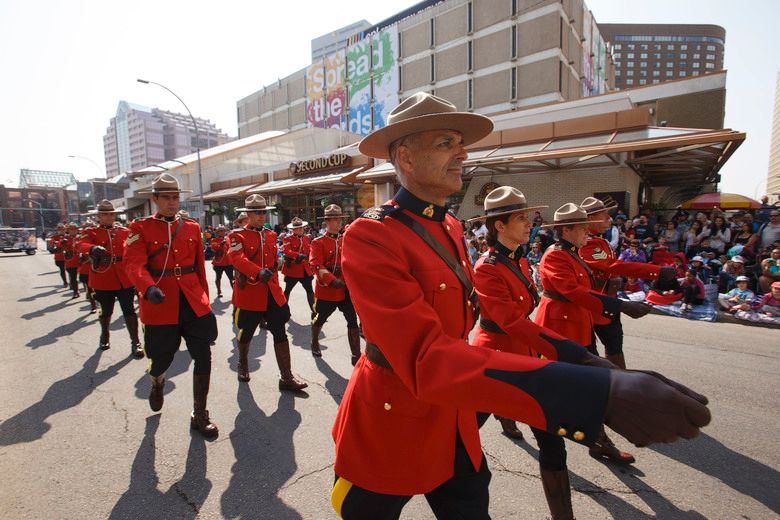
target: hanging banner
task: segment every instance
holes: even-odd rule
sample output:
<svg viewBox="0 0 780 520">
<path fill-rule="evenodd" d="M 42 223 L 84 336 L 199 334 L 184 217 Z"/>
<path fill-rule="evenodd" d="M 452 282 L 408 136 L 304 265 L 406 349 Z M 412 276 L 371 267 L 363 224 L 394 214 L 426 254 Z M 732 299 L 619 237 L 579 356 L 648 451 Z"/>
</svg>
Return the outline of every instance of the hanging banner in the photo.
<svg viewBox="0 0 780 520">
<path fill-rule="evenodd" d="M 347 121 L 347 117 L 346 112 L 347 108 L 345 87 L 346 85 L 345 80 L 346 58 L 345 49 L 340 50 L 324 58 L 325 82 L 326 93 L 325 100 L 325 127 L 329 128 L 346 129 Z"/>
<path fill-rule="evenodd" d="M 399 78 L 397 58 L 398 58 L 398 27 L 394 24 L 371 37 L 372 54 L 373 92 L 374 99 L 373 114 L 373 129 L 384 127 L 387 123 L 387 118 L 389 114 L 398 104 Z"/>
<path fill-rule="evenodd" d="M 324 99 L 325 95 L 324 70 L 324 60 L 317 60 L 310 65 L 306 71 L 307 111 L 307 127 L 325 127 Z"/>
<path fill-rule="evenodd" d="M 348 101 L 348 131 L 357 134 L 366 135 L 372 131 L 371 120 L 371 70 L 370 39 L 365 39 L 349 46 L 346 50 L 347 71 L 346 78 Z"/>
</svg>

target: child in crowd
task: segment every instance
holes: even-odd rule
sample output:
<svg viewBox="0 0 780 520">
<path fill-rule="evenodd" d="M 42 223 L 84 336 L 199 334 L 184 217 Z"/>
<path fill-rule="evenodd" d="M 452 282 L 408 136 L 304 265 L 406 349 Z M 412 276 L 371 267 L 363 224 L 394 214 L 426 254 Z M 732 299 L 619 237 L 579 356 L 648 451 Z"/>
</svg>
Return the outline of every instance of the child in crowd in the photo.
<svg viewBox="0 0 780 520">
<path fill-rule="evenodd" d="M 704 284 L 708 284 L 710 280 L 712 273 L 712 269 L 705 263 L 705 259 L 699 255 L 693 257 L 689 266 L 689 270 L 693 271 L 698 279 L 702 281 Z"/>
<path fill-rule="evenodd" d="M 684 313 L 692 310 L 694 305 L 699 305 L 703 303 L 705 298 L 705 288 L 703 282 L 697 277 L 697 273 L 692 270 L 688 270 L 685 275 L 685 280 L 680 284 L 683 291 L 683 297 L 680 311 Z"/>
<path fill-rule="evenodd" d="M 755 314 L 758 314 L 761 321 L 769 321 L 770 318 L 772 322 L 780 323 L 780 281 L 771 283 L 770 292 L 764 294 L 762 298 L 755 301 L 752 308 Z"/>
<path fill-rule="evenodd" d="M 725 294 L 720 294 L 718 300 L 721 307 L 728 312 L 733 314 L 739 311 L 747 311 L 751 310 L 755 294 L 748 288 L 749 280 L 747 276 L 741 275 L 736 277 L 736 287 Z"/>
<path fill-rule="evenodd" d="M 681 253 L 677 253 L 673 258 L 674 265 L 676 272 L 676 278 L 681 279 L 685 278 L 687 273 L 688 268 L 685 264 L 684 260 L 684 256 L 681 256 Z"/>
</svg>

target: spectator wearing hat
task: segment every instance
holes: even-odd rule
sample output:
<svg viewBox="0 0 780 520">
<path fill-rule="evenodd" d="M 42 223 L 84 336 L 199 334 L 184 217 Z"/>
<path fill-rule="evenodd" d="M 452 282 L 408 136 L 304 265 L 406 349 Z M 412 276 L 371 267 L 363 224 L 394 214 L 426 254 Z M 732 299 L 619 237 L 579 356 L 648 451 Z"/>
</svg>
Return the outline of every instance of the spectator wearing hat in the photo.
<svg viewBox="0 0 780 520">
<path fill-rule="evenodd" d="M 126 269 L 125 254 L 126 240 L 130 234 L 129 229 L 116 222 L 116 216 L 124 211 L 115 208 L 109 200 L 102 200 L 90 214 L 95 214 L 99 225 L 85 229 L 82 233 L 82 239 L 79 244 L 79 251 L 93 260 L 89 272 L 89 285 L 94 292 L 95 299 L 100 306 L 99 321 L 101 329 L 98 347 L 102 350 L 110 349 L 110 323 L 115 304 L 118 300 L 130 338 L 130 355 L 138 359 L 143 358 L 144 354 L 139 337 L 138 317 L 135 310 L 135 289 Z"/>
<path fill-rule="evenodd" d="M 359 329 L 356 312 L 342 272 L 342 227 L 347 216 L 337 204 L 331 204 L 325 208 L 323 219 L 325 233 L 311 241 L 309 261 L 317 281 L 314 292 L 315 298 L 313 308 L 314 313 L 311 329 L 311 352 L 314 357 L 322 357 L 319 341 L 319 335 L 324 324 L 336 309 L 340 310 L 347 323 L 347 335 L 352 365 L 356 365 L 361 354 Z"/>
<path fill-rule="evenodd" d="M 311 238 L 303 233 L 308 223 L 298 217 L 294 217 L 290 223 L 286 226 L 289 231 L 283 239 L 282 244 L 282 253 L 283 257 L 282 274 L 284 275 L 285 287 L 284 292 L 285 296 L 289 301 L 289 295 L 296 284 L 300 284 L 305 291 L 312 318 L 314 317 L 314 294 L 312 286 L 313 276 L 312 269 L 309 263 L 309 256 L 311 248 Z"/>
<path fill-rule="evenodd" d="M 748 274 L 745 269 L 746 260 L 740 254 L 725 262 L 723 269 L 719 272 L 718 279 L 718 289 L 719 293 L 726 293 L 733 289 L 736 285 L 736 278 L 740 276 L 745 276 L 750 281 Z"/>
<path fill-rule="evenodd" d="M 749 288 L 749 277 L 740 275 L 735 278 L 736 287 L 724 294 L 720 294 L 718 300 L 720 307 L 732 314 L 738 311 L 747 311 L 751 310 L 755 294 Z"/>
<path fill-rule="evenodd" d="M 358 147 L 364 155 L 390 160 L 402 187 L 387 204 L 367 210 L 345 233 L 343 253 L 345 277 L 363 325 L 367 345 L 350 378 L 333 427 L 336 454 L 331 502 L 337 514 L 344 519 L 369 518 L 397 519 L 413 495 L 424 494 L 435 516 L 442 518 L 489 519 L 489 470 L 481 449 L 476 409 L 527 422 L 538 428 L 587 444 L 594 441 L 604 416 L 623 435 L 636 441 L 635 432 L 649 432 L 643 443 L 664 439 L 670 419 L 688 429 L 686 413 L 695 425 L 709 421 L 703 398 L 685 400 L 664 382 L 652 376 L 556 362 L 468 345 L 468 336 L 480 312 L 466 253 L 461 222 L 447 211 L 445 198 L 461 189 L 465 148 L 490 134 L 493 122 L 481 115 L 457 111 L 453 104 L 428 93 L 417 93 L 408 97 L 389 114 L 388 124 L 364 138 Z M 584 356 L 586 350 L 569 348 L 566 344 L 557 349 L 561 358 Z M 655 410 L 670 409 L 671 415 L 663 412 L 662 426 Z M 608 408 L 608 404 L 628 407 L 623 411 Z M 621 397 L 608 398 L 612 387 Z"/>
<path fill-rule="evenodd" d="M 771 251 L 770 257 L 763 259 L 760 263 L 761 274 L 759 278 L 759 289 L 761 293 L 768 293 L 771 286 L 775 283 L 780 282 L 780 248 L 776 248 Z"/>
<path fill-rule="evenodd" d="M 245 206 L 236 210 L 247 212 L 248 220 L 246 227 L 230 232 L 229 238 L 229 257 L 235 271 L 232 301 L 234 308 L 234 322 L 238 330 L 236 338 L 238 352 L 237 377 L 240 382 L 249 382 L 248 354 L 253 335 L 261 323 L 265 322 L 273 337 L 274 351 L 280 373 L 279 390 L 296 392 L 306 388 L 307 384 L 297 379 L 292 373 L 290 348 L 285 326 L 290 317 L 290 309 L 278 280 L 277 269 L 278 265 L 277 234 L 265 227 L 267 212 L 276 207 L 267 205 L 264 197 L 255 193 L 245 199 Z"/>
<path fill-rule="evenodd" d="M 770 290 L 759 299 L 754 302 L 752 309 L 757 316 L 757 321 L 770 322 L 780 324 L 780 281 L 775 281 L 770 285 Z"/>
<path fill-rule="evenodd" d="M 159 411 L 163 407 L 165 375 L 183 338 L 194 362 L 193 377 L 193 409 L 190 426 L 209 439 L 218 436 L 218 427 L 211 421 L 207 405 L 211 368 L 211 344 L 217 337 L 216 319 L 211 309 L 200 225 L 195 221 L 178 215 L 181 190 L 177 178 L 164 172 L 153 181 L 150 193 L 157 210 L 153 216 L 134 220 L 129 226 L 129 234 L 125 242 L 124 260 L 127 275 L 140 296 L 140 318 L 144 326 L 145 353 L 151 361 L 149 371 L 152 381 L 149 403 L 153 411 Z"/>
<path fill-rule="evenodd" d="M 59 271 L 63 283 L 63 287 L 68 287 L 68 283 L 65 265 L 64 251 L 61 245 L 62 240 L 65 238 L 66 232 L 65 224 L 59 222 L 56 227 L 56 232 L 49 238 L 48 245 L 49 249 L 53 252 L 55 264 Z"/>
<path fill-rule="evenodd" d="M 212 261 L 212 267 L 215 272 L 215 283 L 217 290 L 217 297 L 222 298 L 221 282 L 223 273 L 228 279 L 229 283 L 232 288 L 233 280 L 233 268 L 229 254 L 229 242 L 226 237 L 227 229 L 224 225 L 219 225 L 215 231 L 215 236 L 210 240 L 209 249 L 213 252 Z"/>
<path fill-rule="evenodd" d="M 696 255 L 692 258 L 688 269 L 694 272 L 697 278 L 703 282 L 701 283 L 707 284 L 710 282 L 711 274 L 712 276 L 711 269 L 705 262 L 705 259 L 701 256 Z"/>
<path fill-rule="evenodd" d="M 704 302 L 705 296 L 705 288 L 703 283 L 697 276 L 697 272 L 689 268 L 685 275 L 685 279 L 680 283 L 683 294 L 682 302 L 680 311 L 684 313 L 691 311 L 694 305 L 700 305 Z"/>
</svg>

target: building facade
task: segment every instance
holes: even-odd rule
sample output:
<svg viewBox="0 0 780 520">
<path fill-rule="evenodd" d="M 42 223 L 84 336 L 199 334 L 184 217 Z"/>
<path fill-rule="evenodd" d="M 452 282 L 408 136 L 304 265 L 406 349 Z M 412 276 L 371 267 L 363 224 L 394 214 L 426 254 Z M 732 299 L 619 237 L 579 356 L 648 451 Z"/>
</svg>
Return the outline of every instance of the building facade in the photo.
<svg viewBox="0 0 780 520">
<path fill-rule="evenodd" d="M 198 147 L 202 150 L 228 142 L 232 139 L 207 120 L 196 118 L 198 132 L 189 115 L 176 113 L 120 101 L 116 115 L 111 120 L 103 139 L 106 169 L 106 176 L 109 178 L 194 152 Z"/>
<path fill-rule="evenodd" d="M 61 188 L 66 186 L 75 185 L 77 180 L 72 172 L 62 172 L 27 169 L 21 169 L 18 186 L 22 189 L 32 187 L 46 187 Z"/>
<path fill-rule="evenodd" d="M 491 114 L 600 94 L 610 90 L 613 77 L 611 56 L 590 11 L 581 0 L 433 0 L 422 2 L 346 39 L 340 49 L 237 102 L 239 138 L 271 130 L 291 131 L 307 127 L 336 127 L 362 136 L 385 125 L 387 115 L 402 99 L 420 91 L 430 92 L 452 101 L 459 109 Z"/>
<path fill-rule="evenodd" d="M 603 38 L 612 45 L 615 71 L 615 88 L 622 89 L 655 84 L 674 79 L 689 77 L 723 70 L 726 29 L 714 25 L 660 24 L 598 24 Z"/>
<path fill-rule="evenodd" d="M 780 200 L 780 71 L 777 75 L 772 124 L 772 128 L 770 144 L 769 165 L 768 169 L 766 193 L 768 195 L 771 202 Z"/>
</svg>

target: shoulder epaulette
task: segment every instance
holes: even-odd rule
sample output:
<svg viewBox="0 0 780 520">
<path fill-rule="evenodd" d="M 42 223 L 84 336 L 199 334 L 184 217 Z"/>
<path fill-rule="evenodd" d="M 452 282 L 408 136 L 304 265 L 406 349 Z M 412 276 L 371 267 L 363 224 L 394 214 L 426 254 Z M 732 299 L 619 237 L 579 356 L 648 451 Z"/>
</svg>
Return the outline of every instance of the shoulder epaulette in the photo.
<svg viewBox="0 0 780 520">
<path fill-rule="evenodd" d="M 495 255 L 499 254 L 495 251 L 491 251 L 485 258 L 482 264 L 495 265 L 497 260 Z"/>
<path fill-rule="evenodd" d="M 388 215 L 400 209 L 398 206 L 388 205 L 383 205 L 379 206 L 370 208 L 364 212 L 360 217 L 373 220 L 382 220 Z"/>
<path fill-rule="evenodd" d="M 553 250 L 558 251 L 564 250 L 564 246 L 559 242 L 557 242 L 552 246 Z"/>
<path fill-rule="evenodd" d="M 151 216 L 148 216 L 144 217 L 138 217 L 133 220 L 133 222 L 140 222 L 148 219 L 152 217 Z"/>
</svg>

